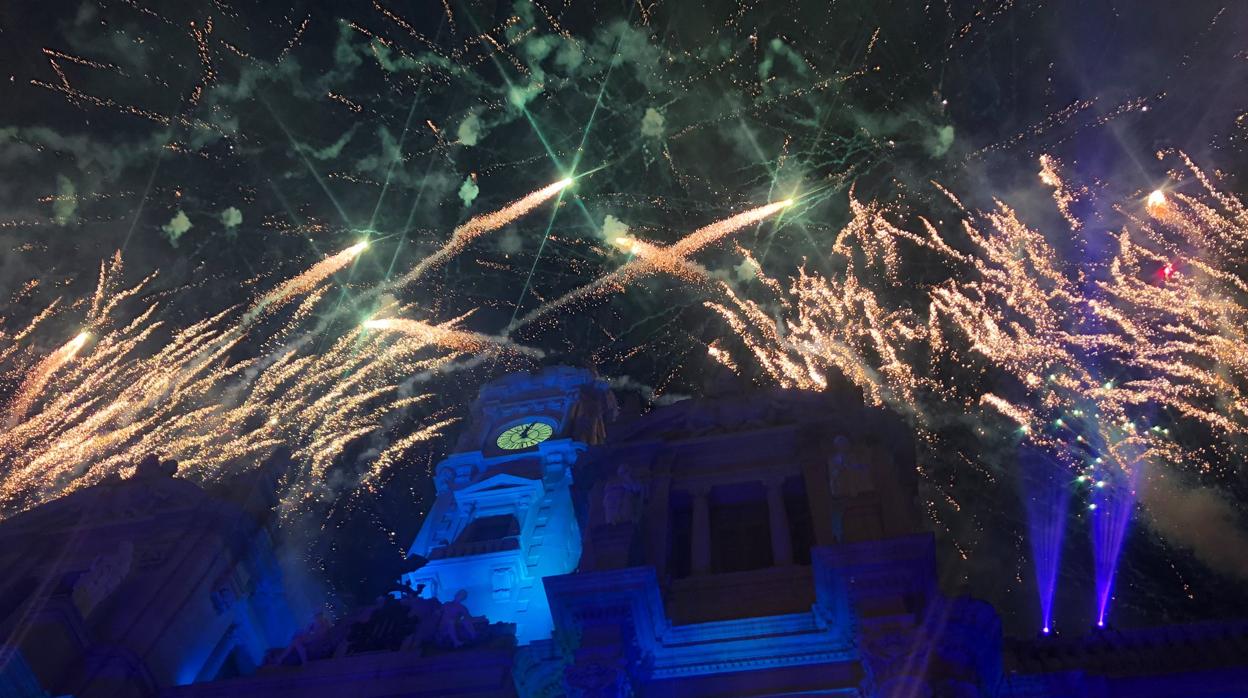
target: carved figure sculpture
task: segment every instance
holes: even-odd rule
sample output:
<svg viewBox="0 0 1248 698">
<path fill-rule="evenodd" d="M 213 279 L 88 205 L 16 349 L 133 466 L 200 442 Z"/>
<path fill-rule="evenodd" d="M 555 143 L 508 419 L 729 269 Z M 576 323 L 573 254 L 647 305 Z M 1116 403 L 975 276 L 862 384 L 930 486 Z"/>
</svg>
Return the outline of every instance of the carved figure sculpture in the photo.
<svg viewBox="0 0 1248 698">
<path fill-rule="evenodd" d="M 296 633 L 288 647 L 277 659 L 275 663 L 281 665 L 293 653 L 297 654 L 302 665 L 307 663 L 307 646 L 321 639 L 330 629 L 332 625 L 323 611 L 319 611 L 306 628 Z"/>
<path fill-rule="evenodd" d="M 591 445 L 602 443 L 605 439 L 605 422 L 613 420 L 619 411 L 612 391 L 603 391 L 593 385 L 581 385 L 578 390 L 578 398 L 570 410 L 568 421 L 571 426 L 570 433 L 572 437 Z"/>
<path fill-rule="evenodd" d="M 134 546 L 130 541 L 123 541 L 116 552 L 97 556 L 93 561 L 89 569 L 76 580 L 71 594 L 73 602 L 83 617 L 87 617 L 95 607 L 112 593 L 124 580 L 129 574 L 133 560 Z"/>
<path fill-rule="evenodd" d="M 644 486 L 635 479 L 628 465 L 622 463 L 618 468 L 616 474 L 604 485 L 603 498 L 604 519 L 607 524 L 633 523 L 639 520 L 642 499 L 644 495 Z"/>
<path fill-rule="evenodd" d="M 832 454 L 828 457 L 829 475 L 829 485 L 834 496 L 852 496 L 874 491 L 875 487 L 869 459 L 862 449 L 854 449 L 845 435 L 838 435 L 833 440 Z"/>
<path fill-rule="evenodd" d="M 438 626 L 437 637 L 438 641 L 457 648 L 476 638 L 476 632 L 473 626 L 473 619 L 463 602 L 467 598 L 468 594 L 466 590 L 461 589 L 456 594 L 453 600 L 442 605 Z"/>
</svg>

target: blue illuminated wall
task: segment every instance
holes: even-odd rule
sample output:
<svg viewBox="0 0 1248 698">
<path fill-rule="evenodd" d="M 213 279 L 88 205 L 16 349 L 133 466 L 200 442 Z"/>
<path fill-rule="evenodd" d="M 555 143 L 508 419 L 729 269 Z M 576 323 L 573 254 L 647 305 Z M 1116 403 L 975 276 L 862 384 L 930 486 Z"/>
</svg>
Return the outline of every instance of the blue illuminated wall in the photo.
<svg viewBox="0 0 1248 698">
<path fill-rule="evenodd" d="M 449 602 L 461 588 L 469 594 L 465 604 L 472 614 L 515 624 L 519 644 L 550 637 L 553 624 L 542 578 L 574 572 L 581 557 L 581 536 L 570 493 L 573 463 L 601 431 L 601 415 L 610 391 L 591 372 L 558 366 L 533 374 L 515 374 L 485 386 L 474 408 L 474 419 L 457 452 L 438 464 L 436 471 L 437 498 L 409 551 L 430 561 L 403 579 L 414 588 L 423 585 L 421 594 Z M 552 437 L 530 448 L 508 451 L 497 445 L 497 436 L 514 425 L 535 422 L 553 426 Z"/>
<path fill-rule="evenodd" d="M 253 672 L 270 649 L 287 645 L 296 628 L 283 577 L 267 529 L 257 522 L 256 511 L 268 511 L 274 501 L 268 471 L 262 468 L 240 483 L 238 493 L 208 492 L 157 462 L 124 480 L 109 480 L 10 518 L 0 524 L 0 565 L 7 573 L 0 581 L 0 614 L 0 695 L 24 695 L 7 689 L 15 674 L 5 669 L 9 657 L 20 654 L 21 682 L 35 682 L 50 695 L 103 696 L 147 696 L 165 688 Z"/>
</svg>

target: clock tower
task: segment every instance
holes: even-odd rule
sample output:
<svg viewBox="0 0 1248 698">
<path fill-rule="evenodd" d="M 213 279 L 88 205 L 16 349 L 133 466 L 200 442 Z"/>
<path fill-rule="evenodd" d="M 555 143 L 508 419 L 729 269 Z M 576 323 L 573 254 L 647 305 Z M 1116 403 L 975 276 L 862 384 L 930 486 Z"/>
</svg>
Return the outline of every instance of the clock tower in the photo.
<svg viewBox="0 0 1248 698">
<path fill-rule="evenodd" d="M 574 463 L 588 446 L 602 442 L 605 420 L 615 409 L 614 399 L 606 383 L 589 370 L 561 366 L 544 368 L 538 372 L 511 374 L 483 386 L 472 408 L 472 420 L 453 453 L 435 467 L 437 497 L 409 551 L 428 560 L 428 564 L 404 576 L 403 580 L 426 596 L 449 602 L 461 588 L 469 594 L 466 603 L 473 613 L 497 621 L 516 623 L 517 640 L 521 644 L 550 637 L 552 622 L 542 577 L 575 572 L 581 556 L 581 537 L 570 494 Z"/>
</svg>

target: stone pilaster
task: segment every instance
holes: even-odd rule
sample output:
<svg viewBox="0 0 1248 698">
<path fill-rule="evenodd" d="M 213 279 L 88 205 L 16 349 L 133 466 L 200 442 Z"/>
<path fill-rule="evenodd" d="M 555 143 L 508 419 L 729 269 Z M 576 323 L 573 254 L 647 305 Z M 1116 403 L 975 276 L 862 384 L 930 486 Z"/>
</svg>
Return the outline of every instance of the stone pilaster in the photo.
<svg viewBox="0 0 1248 698">
<path fill-rule="evenodd" d="M 764 482 L 768 507 L 770 532 L 773 555 L 773 565 L 778 566 L 785 566 L 792 565 L 794 560 L 792 545 L 792 539 L 783 497 L 782 486 L 782 479 L 774 478 Z"/>
<path fill-rule="evenodd" d="M 702 486 L 695 489 L 691 492 L 693 499 L 693 510 L 691 544 L 691 565 L 692 573 L 696 575 L 702 575 L 710 573 L 710 547 L 709 486 Z"/>
</svg>

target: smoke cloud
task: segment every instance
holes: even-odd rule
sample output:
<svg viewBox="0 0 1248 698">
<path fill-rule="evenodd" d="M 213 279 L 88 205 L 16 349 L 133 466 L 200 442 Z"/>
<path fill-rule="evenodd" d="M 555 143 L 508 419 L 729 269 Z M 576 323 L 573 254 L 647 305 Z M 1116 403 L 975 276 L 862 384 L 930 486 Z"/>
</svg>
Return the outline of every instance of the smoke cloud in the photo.
<svg viewBox="0 0 1248 698">
<path fill-rule="evenodd" d="M 1210 568 L 1248 581 L 1248 536 L 1239 525 L 1238 517 L 1231 503 L 1219 491 L 1206 487 L 1187 488 L 1172 477 L 1159 476 L 1153 478 L 1142 488 L 1141 497 L 1148 524 L 1159 534 L 1178 546 L 1190 549 L 1195 556 Z"/>
<path fill-rule="evenodd" d="M 180 238 L 193 227 L 191 222 L 184 211 L 179 209 L 172 219 L 161 227 L 162 230 L 172 246 L 177 247 Z"/>
<path fill-rule="evenodd" d="M 241 211 L 233 205 L 221 212 L 221 220 L 226 229 L 230 230 L 238 226 L 242 223 L 243 217 Z"/>
</svg>

